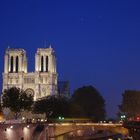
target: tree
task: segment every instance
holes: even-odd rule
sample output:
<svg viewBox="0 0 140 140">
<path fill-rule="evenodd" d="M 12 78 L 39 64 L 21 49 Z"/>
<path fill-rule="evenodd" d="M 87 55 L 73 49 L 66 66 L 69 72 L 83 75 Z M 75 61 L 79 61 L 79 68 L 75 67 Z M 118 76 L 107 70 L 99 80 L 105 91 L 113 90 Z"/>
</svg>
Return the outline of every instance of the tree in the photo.
<svg viewBox="0 0 140 140">
<path fill-rule="evenodd" d="M 70 99 L 69 106 L 69 117 L 72 118 L 79 118 L 81 116 L 85 116 L 85 113 L 82 107 L 71 100 Z"/>
<path fill-rule="evenodd" d="M 121 113 L 126 115 L 128 117 L 134 117 L 140 115 L 140 91 L 130 90 L 126 90 L 122 95 L 122 102 L 120 106 L 119 104 L 119 108 Z"/>
<path fill-rule="evenodd" d="M 22 111 L 26 110 L 30 110 L 33 103 L 33 95 L 29 94 L 28 94 L 24 91 L 19 88 L 13 87 L 12 88 L 4 90 L 2 97 L 2 107 L 4 107 L 8 108 L 12 111 L 13 111 L 15 115 L 15 119 L 17 119 L 17 118 L 20 114 Z"/>
<path fill-rule="evenodd" d="M 58 95 L 54 95 L 52 96 L 47 96 L 46 98 L 42 99 L 39 100 L 34 103 L 33 112 L 36 113 L 45 113 L 47 118 L 59 118 L 57 117 L 62 116 L 64 117 L 68 116 L 68 112 L 69 104 L 67 98 L 66 98 L 63 96 Z"/>
<path fill-rule="evenodd" d="M 98 121 L 99 120 L 101 120 L 105 118 L 105 102 L 103 98 L 100 94 L 94 87 L 90 86 L 83 86 L 85 87 L 78 88 L 74 93 L 72 97 L 72 101 L 73 103 L 78 105 L 84 112 L 84 114 L 83 112 L 81 116 L 79 113 L 79 117 L 85 117 L 92 118 Z"/>
</svg>

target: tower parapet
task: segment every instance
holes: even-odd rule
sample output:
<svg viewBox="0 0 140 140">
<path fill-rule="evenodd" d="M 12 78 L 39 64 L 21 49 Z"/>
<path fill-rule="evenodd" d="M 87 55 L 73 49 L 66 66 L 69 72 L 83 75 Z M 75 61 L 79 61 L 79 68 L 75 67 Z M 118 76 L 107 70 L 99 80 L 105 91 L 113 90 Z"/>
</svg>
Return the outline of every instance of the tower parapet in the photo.
<svg viewBox="0 0 140 140">
<path fill-rule="evenodd" d="M 45 72 L 56 73 L 56 62 L 54 50 L 50 47 L 48 48 L 39 48 L 38 47 L 37 52 L 35 56 L 35 71 L 38 72 Z"/>
<path fill-rule="evenodd" d="M 6 51 L 5 56 L 4 71 L 4 73 L 12 73 L 25 72 L 26 74 L 27 70 L 27 60 L 26 51 L 23 49 L 18 49 L 8 48 Z"/>
</svg>

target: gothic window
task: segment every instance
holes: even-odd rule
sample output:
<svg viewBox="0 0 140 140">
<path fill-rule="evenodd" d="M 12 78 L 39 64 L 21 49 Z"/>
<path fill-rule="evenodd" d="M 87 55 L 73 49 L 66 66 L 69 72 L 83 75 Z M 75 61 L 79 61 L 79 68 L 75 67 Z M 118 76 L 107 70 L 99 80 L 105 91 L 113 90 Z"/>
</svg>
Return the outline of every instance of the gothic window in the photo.
<svg viewBox="0 0 140 140">
<path fill-rule="evenodd" d="M 28 94 L 26 95 L 30 95 L 34 96 L 34 90 L 30 88 L 29 88 L 24 91 Z"/>
<path fill-rule="evenodd" d="M 43 55 L 41 58 L 41 72 L 43 72 L 43 70 L 44 64 L 43 66 L 44 62 Z"/>
<path fill-rule="evenodd" d="M 11 61 L 10 72 L 13 72 L 13 56 L 11 56 Z"/>
<path fill-rule="evenodd" d="M 16 58 L 16 72 L 18 72 L 19 62 L 18 55 Z"/>
<path fill-rule="evenodd" d="M 46 72 L 48 72 L 48 56 L 46 56 Z"/>
</svg>

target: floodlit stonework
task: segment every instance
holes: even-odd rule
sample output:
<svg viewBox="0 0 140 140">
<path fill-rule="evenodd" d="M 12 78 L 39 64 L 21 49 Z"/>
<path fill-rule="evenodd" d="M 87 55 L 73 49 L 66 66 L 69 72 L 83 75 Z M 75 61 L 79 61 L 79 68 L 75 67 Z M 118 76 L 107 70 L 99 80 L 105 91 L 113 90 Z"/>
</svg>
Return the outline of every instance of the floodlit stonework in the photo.
<svg viewBox="0 0 140 140">
<path fill-rule="evenodd" d="M 56 64 L 56 60 L 54 50 L 50 47 L 48 48 L 38 48 L 36 53 L 35 56 L 35 71 L 33 72 L 28 72 L 28 66 L 26 52 L 24 49 L 16 49 L 8 48 L 6 51 L 4 61 L 3 83 L 3 90 L 6 89 L 13 87 L 17 87 L 24 90 L 25 91 L 30 94 L 33 94 L 34 96 L 34 100 L 36 100 L 45 97 L 49 95 L 53 95 L 57 94 L 57 77 Z"/>
</svg>

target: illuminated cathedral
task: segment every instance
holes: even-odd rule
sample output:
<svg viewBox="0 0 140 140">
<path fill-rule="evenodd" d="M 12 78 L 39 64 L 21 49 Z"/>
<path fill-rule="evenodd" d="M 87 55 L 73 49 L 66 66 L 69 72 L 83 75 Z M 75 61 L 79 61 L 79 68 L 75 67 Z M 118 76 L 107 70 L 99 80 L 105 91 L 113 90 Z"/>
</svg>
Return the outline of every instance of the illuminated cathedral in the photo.
<svg viewBox="0 0 140 140">
<path fill-rule="evenodd" d="M 26 51 L 23 49 L 16 49 L 8 48 L 5 53 L 4 63 L 3 82 L 3 90 L 6 89 L 13 87 L 16 87 L 22 89 L 28 94 L 32 94 L 34 97 L 34 101 L 40 99 L 49 95 L 56 95 L 57 93 L 57 78 L 56 63 L 56 59 L 55 54 L 53 48 L 49 47 L 50 48 L 38 48 L 36 53 L 35 56 L 35 68 L 34 72 L 28 72 L 28 60 L 26 55 Z"/>
</svg>

